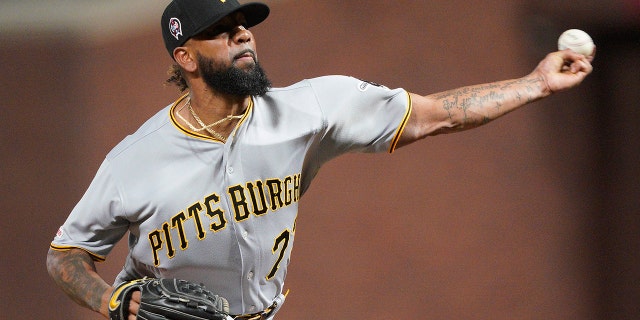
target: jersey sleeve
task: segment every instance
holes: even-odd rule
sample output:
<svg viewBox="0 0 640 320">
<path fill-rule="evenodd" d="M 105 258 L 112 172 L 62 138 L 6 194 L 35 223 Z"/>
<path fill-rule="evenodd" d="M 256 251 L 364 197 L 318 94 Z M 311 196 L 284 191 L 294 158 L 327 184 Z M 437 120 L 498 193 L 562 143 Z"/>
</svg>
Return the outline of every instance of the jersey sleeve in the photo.
<svg viewBox="0 0 640 320">
<path fill-rule="evenodd" d="M 335 149 L 336 155 L 349 152 L 393 152 L 410 114 L 411 105 L 408 93 L 402 89 L 390 89 L 384 86 L 350 77 L 344 76 L 328 76 L 311 80 L 323 117 L 325 130 L 322 145 L 323 150 Z"/>
<path fill-rule="evenodd" d="M 106 159 L 100 167 L 89 187 L 79 202 L 75 206 L 65 222 L 60 228 L 51 244 L 51 248 L 55 250 L 67 250 L 73 248 L 78 248 L 90 253 L 93 259 L 99 261 L 104 260 L 107 255 L 128 230 L 128 221 L 124 216 L 122 202 L 118 188 L 109 172 L 109 163 Z"/>
</svg>

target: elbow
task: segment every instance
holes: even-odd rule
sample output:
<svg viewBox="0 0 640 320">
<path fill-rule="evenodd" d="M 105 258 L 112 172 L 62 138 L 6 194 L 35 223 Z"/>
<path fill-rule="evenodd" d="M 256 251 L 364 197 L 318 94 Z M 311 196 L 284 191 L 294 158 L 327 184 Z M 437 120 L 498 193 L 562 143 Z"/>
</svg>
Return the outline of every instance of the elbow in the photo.
<svg viewBox="0 0 640 320">
<path fill-rule="evenodd" d="M 49 248 L 46 259 L 46 266 L 48 273 L 54 280 L 58 278 L 59 274 L 59 252 L 56 251 L 51 248 Z"/>
<path fill-rule="evenodd" d="M 418 139 L 423 139 L 430 136 L 434 136 L 442 134 L 446 134 L 464 130 L 465 124 L 463 123 L 453 121 L 450 119 L 445 119 L 447 120 L 426 122 L 415 130 L 414 136 Z"/>
<path fill-rule="evenodd" d="M 475 118 L 466 117 L 459 119 L 448 118 L 444 120 L 431 122 L 428 126 L 425 126 L 424 131 L 424 136 L 433 136 L 441 134 L 446 134 L 464 131 L 482 126 L 492 121 L 492 119 L 486 116 L 479 116 Z"/>
<path fill-rule="evenodd" d="M 405 146 L 412 143 L 426 138 L 432 136 L 454 132 L 457 130 L 457 126 L 454 123 L 446 121 L 439 122 L 431 122 L 419 124 L 415 122 L 405 128 L 403 132 L 400 140 L 398 146 L 399 147 Z"/>
<path fill-rule="evenodd" d="M 65 277 L 65 265 L 68 265 L 73 262 L 74 249 L 63 251 L 49 248 L 47 255 L 46 264 L 47 271 L 50 276 L 55 282 L 59 284 L 65 281 L 68 281 L 69 276 L 67 274 Z"/>
<path fill-rule="evenodd" d="M 428 128 L 425 129 L 425 136 L 432 136 L 451 133 L 458 131 L 463 130 L 464 124 L 460 123 L 456 123 L 449 121 L 443 121 L 432 125 Z"/>
</svg>

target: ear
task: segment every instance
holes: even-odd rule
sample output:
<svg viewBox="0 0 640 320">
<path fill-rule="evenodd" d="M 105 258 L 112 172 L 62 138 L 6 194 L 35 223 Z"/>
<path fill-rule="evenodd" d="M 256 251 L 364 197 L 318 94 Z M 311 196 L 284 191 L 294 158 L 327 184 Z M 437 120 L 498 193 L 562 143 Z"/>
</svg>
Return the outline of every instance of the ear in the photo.
<svg viewBox="0 0 640 320">
<path fill-rule="evenodd" d="M 193 72 L 197 70 L 197 63 L 195 57 L 195 55 L 190 48 L 186 47 L 178 47 L 174 49 L 173 54 L 175 60 L 185 71 L 189 72 Z"/>
</svg>

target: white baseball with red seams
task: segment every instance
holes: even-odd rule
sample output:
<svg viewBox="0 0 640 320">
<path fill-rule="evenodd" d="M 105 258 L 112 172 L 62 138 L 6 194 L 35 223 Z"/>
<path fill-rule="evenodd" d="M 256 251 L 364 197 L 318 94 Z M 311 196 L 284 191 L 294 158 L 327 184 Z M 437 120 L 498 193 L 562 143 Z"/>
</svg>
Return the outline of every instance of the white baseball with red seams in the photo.
<svg viewBox="0 0 640 320">
<path fill-rule="evenodd" d="M 575 52 L 587 56 L 593 55 L 595 46 L 593 41 L 591 37 L 585 32 L 581 30 L 577 29 L 571 29 L 562 33 L 558 40 L 558 49 L 561 50 L 570 49 Z"/>
</svg>

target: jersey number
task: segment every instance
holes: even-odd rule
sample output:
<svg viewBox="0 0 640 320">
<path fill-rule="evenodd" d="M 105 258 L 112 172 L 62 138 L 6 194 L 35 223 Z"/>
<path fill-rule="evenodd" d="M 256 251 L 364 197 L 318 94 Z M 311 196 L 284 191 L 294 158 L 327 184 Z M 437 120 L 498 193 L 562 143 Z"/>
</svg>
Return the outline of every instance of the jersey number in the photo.
<svg viewBox="0 0 640 320">
<path fill-rule="evenodd" d="M 269 273 L 266 278 L 268 280 L 272 279 L 275 275 L 279 268 L 279 266 L 284 256 L 289 243 L 290 235 L 290 231 L 285 229 L 275 240 L 274 245 L 271 251 L 275 254 L 278 249 L 280 248 L 279 256 L 274 265 Z"/>
</svg>

